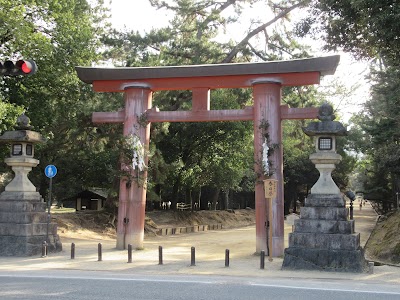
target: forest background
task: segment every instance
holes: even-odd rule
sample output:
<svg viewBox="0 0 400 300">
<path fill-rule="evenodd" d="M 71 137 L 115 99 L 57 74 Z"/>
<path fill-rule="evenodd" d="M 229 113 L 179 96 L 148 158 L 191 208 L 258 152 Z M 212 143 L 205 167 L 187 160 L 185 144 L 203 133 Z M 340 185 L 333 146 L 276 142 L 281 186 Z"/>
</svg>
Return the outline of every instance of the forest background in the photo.
<svg viewBox="0 0 400 300">
<path fill-rule="evenodd" d="M 108 4 L 102 1 L 70 0 L 0 0 L 0 60 L 35 59 L 39 69 L 35 75 L 24 77 L 2 77 L 0 81 L 0 132 L 14 128 L 17 117 L 25 110 L 35 130 L 43 134 L 47 142 L 36 147 L 36 156 L 42 163 L 29 174 L 31 179 L 42 195 L 48 194 L 48 180 L 43 173 L 44 165 L 55 164 L 59 171 L 53 183 L 54 200 L 59 202 L 89 187 L 99 187 L 108 190 L 107 207 L 114 208 L 118 200 L 119 159 L 126 149 L 121 125 L 94 125 L 91 121 L 91 112 L 119 110 L 123 104 L 122 95 L 95 93 L 77 78 L 74 66 L 101 66 L 105 65 L 134 67 L 251 62 L 293 59 L 320 56 L 313 47 L 318 44 L 318 51 L 343 51 L 369 64 L 370 93 L 361 110 L 346 122 L 351 130 L 348 137 L 340 139 L 338 152 L 344 157 L 332 176 L 343 191 L 351 189 L 365 193 L 366 197 L 380 203 L 382 209 L 389 210 L 399 193 L 400 153 L 398 145 L 400 136 L 399 99 L 400 5 L 397 1 L 345 0 L 302 1 L 296 0 L 269 1 L 261 0 L 182 0 L 168 1 L 148 0 L 152 7 L 167 12 L 171 19 L 167 25 L 156 28 L 149 22 L 147 31 L 112 28 Z M 197 203 L 206 210 L 210 201 L 213 208 L 223 209 L 254 206 L 253 127 L 252 122 L 216 122 L 212 123 L 172 123 L 152 124 L 148 183 L 147 188 L 148 210 L 157 207 L 161 201 L 171 201 L 173 208 L 176 202 Z M 283 122 L 284 132 L 283 144 L 284 156 L 285 212 L 296 208 L 295 201 L 303 201 L 319 174 L 307 157 L 314 151 L 312 140 L 303 134 L 301 128 L 307 121 L 288 121 Z M 318 106 L 323 102 L 341 99 L 334 108 L 338 110 L 351 98 L 352 90 L 334 81 L 322 89 L 312 86 L 283 88 L 282 103 L 294 107 Z M 211 109 L 235 109 L 252 104 L 251 91 L 244 89 L 211 91 Z M 154 105 L 163 110 L 188 110 L 192 106 L 189 91 L 168 91 L 154 93 Z M 248 25 L 240 38 L 220 38 L 228 27 L 239 22 Z M 265 14 L 253 17 L 242 13 L 247 7 L 264 4 Z M 0 167 L 5 185 L 11 174 L 8 167 L 4 163 Z M 0 162 L 9 155 L 8 147 L 1 147 Z"/>
</svg>

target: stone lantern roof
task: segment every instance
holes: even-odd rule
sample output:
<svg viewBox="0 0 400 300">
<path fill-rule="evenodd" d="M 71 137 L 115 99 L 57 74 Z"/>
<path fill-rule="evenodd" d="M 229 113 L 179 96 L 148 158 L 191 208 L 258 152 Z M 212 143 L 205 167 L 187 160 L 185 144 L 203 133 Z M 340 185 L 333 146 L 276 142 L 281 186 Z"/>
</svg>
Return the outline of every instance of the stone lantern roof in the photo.
<svg viewBox="0 0 400 300">
<path fill-rule="evenodd" d="M 39 132 L 33 131 L 30 129 L 33 128 L 29 125 L 30 119 L 24 114 L 23 114 L 17 118 L 17 125 L 16 130 L 12 131 L 5 131 L 0 137 L 0 143 L 18 142 L 41 143 L 45 142 L 45 140 Z"/>
<path fill-rule="evenodd" d="M 332 121 L 335 119 L 335 115 L 333 113 L 333 109 L 331 105 L 327 103 L 320 105 L 318 118 L 321 122 L 315 121 L 317 122 L 310 122 L 307 126 L 302 128 L 304 133 L 309 136 L 324 135 L 343 136 L 347 135 L 347 131 L 345 127 L 341 123 L 337 121 Z"/>
</svg>

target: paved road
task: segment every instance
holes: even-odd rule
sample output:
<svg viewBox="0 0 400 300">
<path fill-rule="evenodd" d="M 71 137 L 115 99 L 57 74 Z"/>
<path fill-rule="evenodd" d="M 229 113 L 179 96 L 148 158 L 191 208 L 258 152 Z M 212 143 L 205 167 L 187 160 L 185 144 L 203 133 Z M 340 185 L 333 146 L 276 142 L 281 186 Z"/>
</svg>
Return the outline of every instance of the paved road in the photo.
<svg viewBox="0 0 400 300">
<path fill-rule="evenodd" d="M 374 299 L 400 299 L 400 287 L 391 285 L 367 285 L 359 283 L 340 281 L 330 283 L 316 279 L 312 280 L 300 280 L 280 279 L 268 280 L 257 278 L 238 277 L 200 276 L 196 275 L 184 276 L 143 276 L 131 275 L 127 276 L 115 273 L 106 273 L 98 272 L 92 273 L 83 271 L 53 272 L 45 272 L 23 273 L 13 276 L 0 274 L 0 296 L 1 300 L 16 299 L 32 300 L 41 299 L 83 299 L 88 300 L 111 299 L 149 299 L 153 300 L 164 299 L 191 299 L 196 300 L 205 299 L 209 300 L 262 299 L 279 299 L 286 300 L 291 299 L 304 300 L 322 299 L 326 300 L 341 299 L 363 300 Z"/>
</svg>

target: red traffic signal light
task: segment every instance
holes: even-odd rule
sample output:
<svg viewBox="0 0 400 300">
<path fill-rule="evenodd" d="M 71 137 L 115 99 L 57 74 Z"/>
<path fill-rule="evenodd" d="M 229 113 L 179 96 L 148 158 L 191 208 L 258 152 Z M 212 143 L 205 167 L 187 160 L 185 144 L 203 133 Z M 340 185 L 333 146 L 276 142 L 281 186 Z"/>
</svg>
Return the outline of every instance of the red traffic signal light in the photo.
<svg viewBox="0 0 400 300">
<path fill-rule="evenodd" d="M 18 60 L 18 61 L 14 63 L 13 61 L 6 61 L 3 63 L 0 62 L 0 76 L 14 76 L 25 75 L 23 76 L 30 75 L 36 73 L 37 69 L 37 66 L 34 60 Z"/>
</svg>

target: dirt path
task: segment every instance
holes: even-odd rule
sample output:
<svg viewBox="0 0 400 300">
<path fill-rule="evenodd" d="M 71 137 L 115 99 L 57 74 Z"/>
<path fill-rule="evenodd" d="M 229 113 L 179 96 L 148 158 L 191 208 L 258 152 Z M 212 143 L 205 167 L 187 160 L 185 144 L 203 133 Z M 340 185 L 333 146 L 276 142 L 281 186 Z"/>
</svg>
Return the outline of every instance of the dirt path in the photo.
<svg viewBox="0 0 400 300">
<path fill-rule="evenodd" d="M 312 278 L 346 280 L 358 280 L 388 282 L 400 284 L 400 268 L 384 266 L 375 267 L 374 274 L 350 274 L 323 272 L 281 271 L 282 258 L 274 258 L 272 262 L 266 261 L 264 270 L 260 270 L 260 258 L 254 254 L 255 250 L 255 226 L 248 226 L 243 228 L 185 234 L 169 236 L 160 236 L 146 237 L 143 250 L 133 252 L 133 263 L 127 263 L 127 250 L 115 250 L 115 240 L 108 237 L 101 239 L 95 235 L 92 239 L 76 237 L 72 238 L 61 235 L 64 249 L 61 253 L 51 254 L 46 258 L 34 257 L 30 258 L 6 257 L 0 257 L 0 271 L 6 271 L 10 273 L 21 271 L 62 270 L 101 271 L 124 273 L 145 274 L 206 274 L 233 276 L 266 277 Z M 366 241 L 375 223 L 376 215 L 369 205 L 361 211 L 355 211 L 356 227 L 360 233 L 362 241 Z M 103 260 L 99 263 L 97 255 L 97 246 L 100 241 L 103 246 Z M 196 266 L 190 266 L 191 250 L 192 246 L 196 248 Z M 225 255 L 225 249 L 230 249 L 230 267 L 226 269 L 224 265 Z M 76 246 L 76 259 L 70 260 L 70 246 L 73 241 Z M 163 265 L 158 265 L 158 247 L 163 246 Z M 287 246 L 287 237 L 292 227 L 286 223 L 285 230 L 285 241 Z"/>
</svg>

